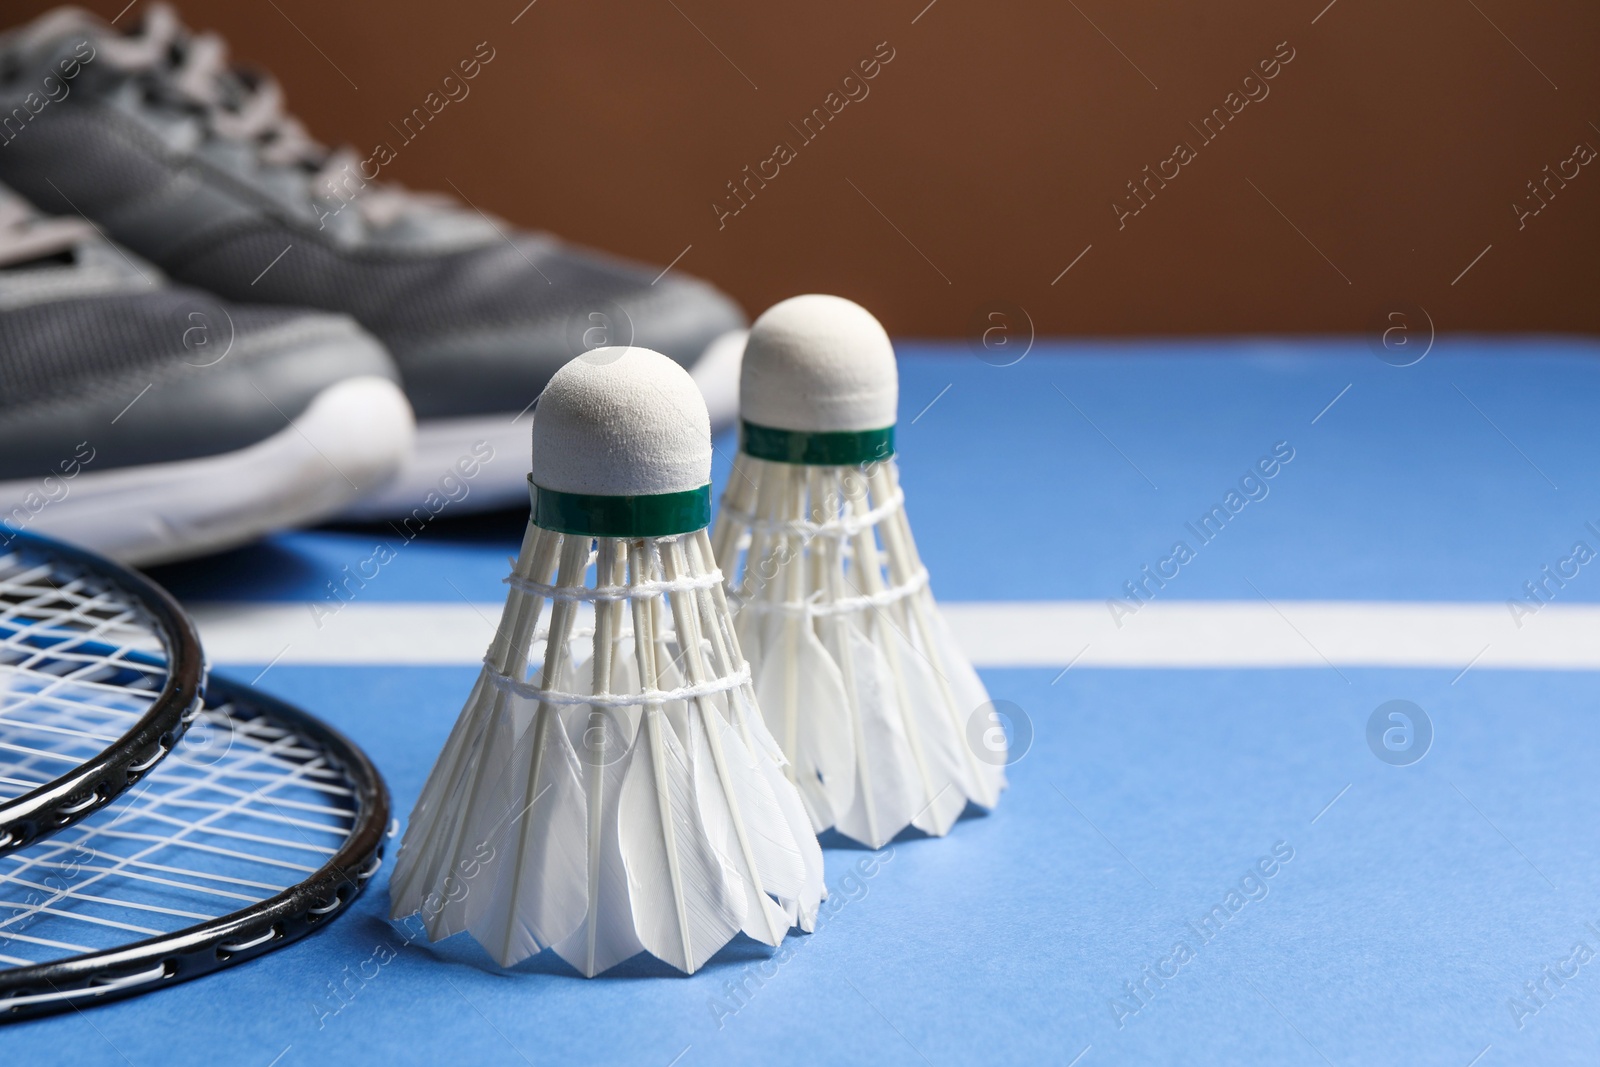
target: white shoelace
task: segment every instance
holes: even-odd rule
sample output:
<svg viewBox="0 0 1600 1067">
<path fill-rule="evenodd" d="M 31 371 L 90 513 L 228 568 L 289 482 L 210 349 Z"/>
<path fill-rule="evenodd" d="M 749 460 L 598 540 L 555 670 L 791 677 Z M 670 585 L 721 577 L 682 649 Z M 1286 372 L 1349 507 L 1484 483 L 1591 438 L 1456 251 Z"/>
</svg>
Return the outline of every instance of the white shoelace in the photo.
<svg viewBox="0 0 1600 1067">
<path fill-rule="evenodd" d="M 94 236 L 95 230 L 82 220 L 71 218 L 57 218 L 42 216 L 18 197 L 0 188 L 0 269 L 72 250 L 79 243 Z"/>
<path fill-rule="evenodd" d="M 358 157 L 348 149 L 331 150 L 314 140 L 299 121 L 284 111 L 282 90 L 270 75 L 229 66 L 225 41 L 214 33 L 190 33 L 165 3 L 152 3 L 139 30 L 120 36 L 98 19 L 85 18 L 81 28 L 94 36 L 99 61 L 128 73 L 154 73 L 162 86 L 201 111 L 208 133 L 250 147 L 262 163 L 305 173 L 310 192 L 324 200 L 332 199 L 337 188 L 342 199 L 351 199 L 351 175 L 356 175 L 355 186 L 361 186 Z M 382 229 L 416 206 L 456 207 L 451 198 L 408 190 L 392 183 L 365 182 L 352 201 L 366 221 Z"/>
</svg>

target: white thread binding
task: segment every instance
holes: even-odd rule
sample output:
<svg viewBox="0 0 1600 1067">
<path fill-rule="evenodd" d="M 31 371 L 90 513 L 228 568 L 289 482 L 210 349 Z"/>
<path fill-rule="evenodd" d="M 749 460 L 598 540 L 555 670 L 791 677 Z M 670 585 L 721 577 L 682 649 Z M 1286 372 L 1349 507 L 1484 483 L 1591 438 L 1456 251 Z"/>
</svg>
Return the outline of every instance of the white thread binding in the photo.
<svg viewBox="0 0 1600 1067">
<path fill-rule="evenodd" d="M 897 488 L 893 494 L 881 504 L 862 514 L 833 518 L 821 523 L 804 520 L 771 520 L 758 518 L 750 511 L 724 506 L 723 513 L 751 531 L 798 534 L 808 539 L 825 535 L 834 537 L 847 538 L 876 525 L 901 508 L 904 501 L 904 492 Z"/>
<path fill-rule="evenodd" d="M 528 699 L 559 706 L 587 705 L 596 707 L 619 708 L 657 705 L 709 696 L 749 685 L 751 677 L 749 665 L 745 663 L 739 671 L 728 677 L 700 684 L 668 690 L 653 690 L 636 694 L 579 694 L 545 689 L 513 679 L 486 665 L 486 671 L 496 688 Z"/>
<path fill-rule="evenodd" d="M 929 578 L 926 568 L 921 568 L 908 581 L 876 593 L 844 598 L 830 602 L 822 602 L 820 591 L 804 602 L 749 599 L 733 594 L 730 598 L 738 601 L 738 611 L 753 611 L 759 614 L 774 613 L 814 616 L 831 616 L 871 608 L 887 607 L 905 600 L 927 587 Z"/>
<path fill-rule="evenodd" d="M 513 574 L 502 580 L 515 589 L 551 600 L 590 603 L 629 600 L 666 593 L 694 591 L 713 588 L 723 582 L 720 570 L 713 569 L 704 575 L 679 579 L 675 581 L 652 580 L 632 585 L 579 588 L 560 587 L 532 581 Z"/>
</svg>

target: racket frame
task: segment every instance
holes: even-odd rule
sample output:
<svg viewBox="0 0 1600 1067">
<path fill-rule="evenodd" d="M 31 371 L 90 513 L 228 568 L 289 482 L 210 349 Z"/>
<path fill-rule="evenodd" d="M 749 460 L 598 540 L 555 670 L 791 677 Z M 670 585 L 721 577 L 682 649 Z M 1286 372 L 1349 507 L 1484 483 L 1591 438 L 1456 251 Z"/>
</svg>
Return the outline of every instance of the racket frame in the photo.
<svg viewBox="0 0 1600 1067">
<path fill-rule="evenodd" d="M 122 737 L 70 771 L 13 799 L 0 801 L 0 856 L 24 848 L 87 817 L 122 795 L 172 751 L 202 709 L 207 668 L 198 634 L 191 620 L 171 595 L 148 579 L 126 567 L 81 548 L 23 531 L 11 531 L 2 551 L 31 549 L 44 561 L 61 559 L 120 589 L 144 611 L 166 651 L 166 681 L 147 711 Z M 134 653 L 123 658 L 147 664 L 157 662 L 152 658 Z"/>
</svg>

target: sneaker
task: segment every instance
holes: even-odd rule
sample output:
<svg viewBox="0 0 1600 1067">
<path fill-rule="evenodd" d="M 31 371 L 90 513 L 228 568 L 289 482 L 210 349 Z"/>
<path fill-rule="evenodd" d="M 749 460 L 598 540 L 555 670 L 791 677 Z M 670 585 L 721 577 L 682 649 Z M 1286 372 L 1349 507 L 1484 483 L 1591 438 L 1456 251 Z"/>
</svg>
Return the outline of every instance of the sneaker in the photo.
<svg viewBox="0 0 1600 1067">
<path fill-rule="evenodd" d="M 187 31 L 168 7 L 156 4 L 137 30 L 124 33 L 77 9 L 58 9 L 0 38 L 0 178 L 53 210 L 80 209 L 118 240 L 182 281 L 235 301 L 300 305 L 347 313 L 383 342 L 395 359 L 418 422 L 418 450 L 395 485 L 360 508 L 368 517 L 404 513 L 470 462 L 478 469 L 456 511 L 526 503 L 527 412 L 556 368 L 590 348 L 629 343 L 654 348 L 700 374 L 722 425 L 733 420 L 743 313 L 731 300 L 704 282 L 566 245 L 548 235 L 521 231 L 452 199 L 370 179 L 373 159 L 321 147 L 281 107 L 281 91 L 268 75 L 229 66 L 221 38 Z"/>
<path fill-rule="evenodd" d="M 199 291 L 168 284 L 158 269 L 105 240 L 83 219 L 45 218 L 14 194 L 0 187 L 0 545 L 19 528 L 54 535 L 137 565 L 165 561 L 238 545 L 274 529 L 324 519 L 394 476 L 412 449 L 414 426 L 396 371 L 379 343 L 346 317 L 292 309 L 234 305 Z"/>
</svg>

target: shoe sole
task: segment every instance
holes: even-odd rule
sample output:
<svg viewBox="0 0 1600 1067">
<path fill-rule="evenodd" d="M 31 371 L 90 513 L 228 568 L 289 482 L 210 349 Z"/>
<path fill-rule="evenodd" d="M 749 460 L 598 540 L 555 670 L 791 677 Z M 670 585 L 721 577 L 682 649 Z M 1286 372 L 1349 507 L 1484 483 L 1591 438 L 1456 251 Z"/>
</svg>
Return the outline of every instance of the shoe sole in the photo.
<svg viewBox="0 0 1600 1067">
<path fill-rule="evenodd" d="M 416 446 L 400 473 L 385 488 L 353 502 L 338 516 L 344 521 L 370 521 L 402 517 L 424 508 L 424 514 L 438 513 L 439 507 L 427 508 L 428 500 L 447 500 L 453 515 L 529 506 L 527 476 L 531 461 L 531 412 L 450 419 L 427 419 L 417 425 Z M 706 399 L 713 432 L 730 427 L 737 418 L 739 371 L 747 330 L 727 332 L 710 343 L 689 371 Z"/>
<path fill-rule="evenodd" d="M 144 565 L 204 554 L 246 543 L 270 531 L 327 519 L 363 493 L 378 488 L 395 476 L 412 452 L 416 429 L 410 407 L 400 387 L 387 379 L 369 376 L 346 379 L 324 389 L 285 429 L 245 449 L 203 458 L 101 471 L 86 467 L 71 479 L 57 479 L 54 491 L 39 481 L 0 481 L 0 521 L 79 544 L 126 563 Z"/>
</svg>

